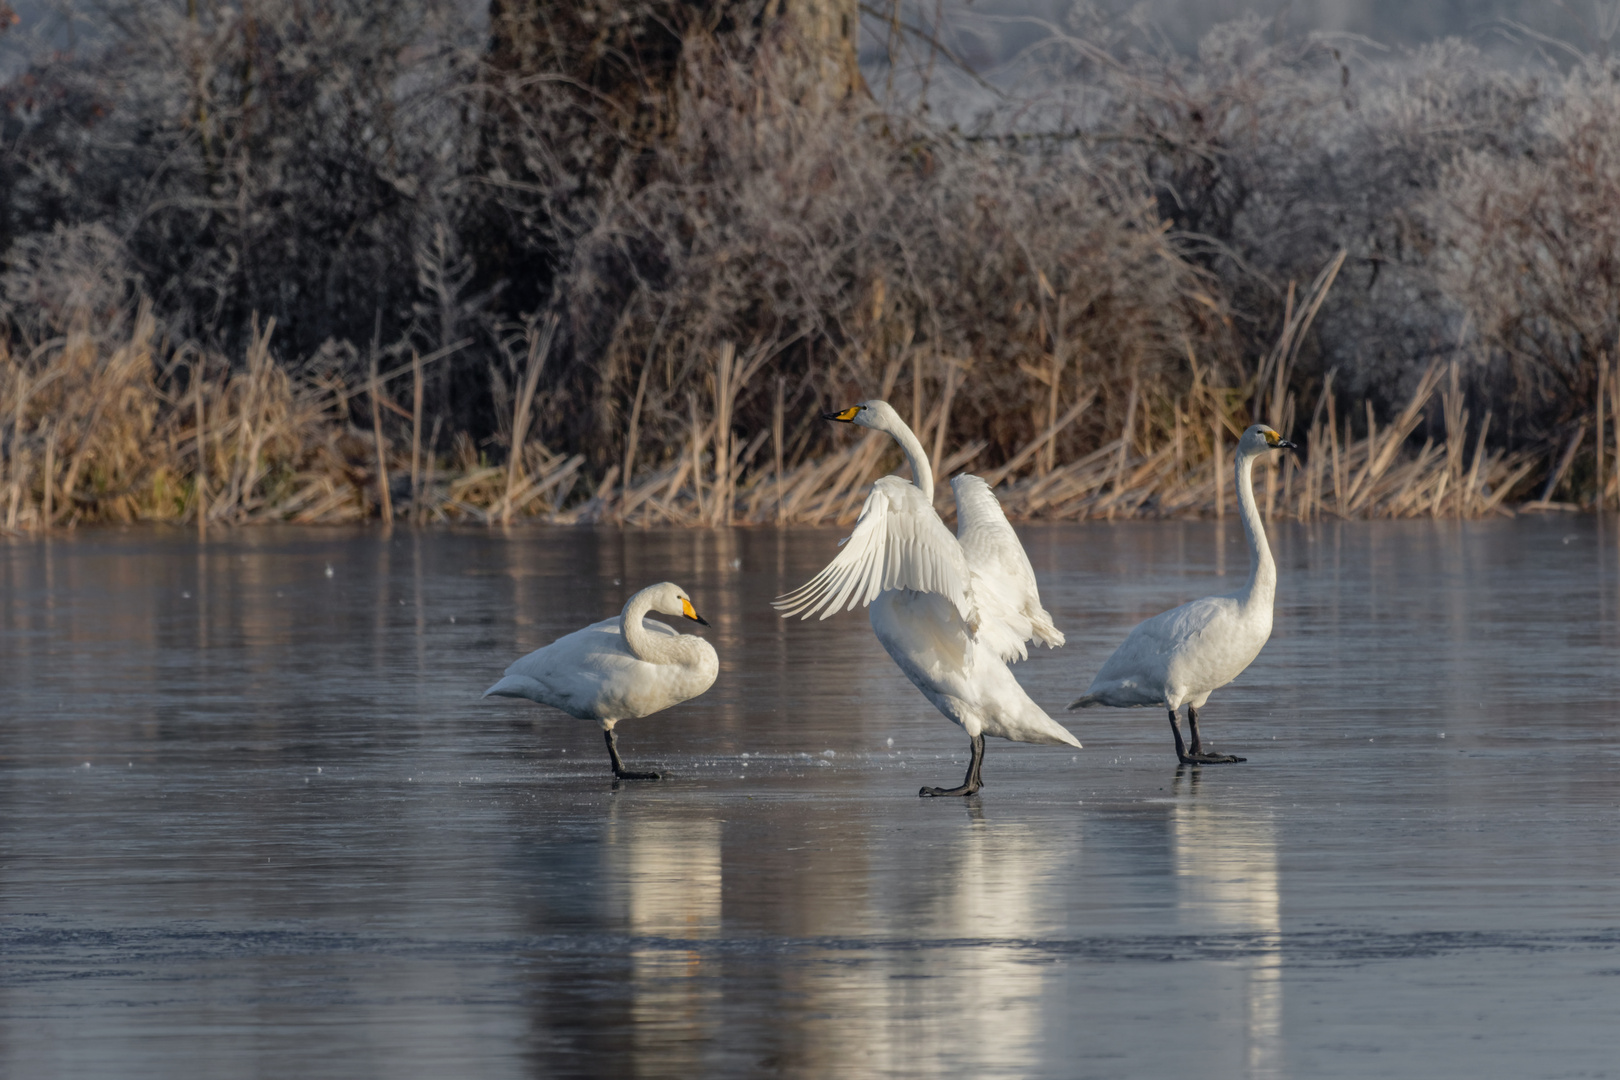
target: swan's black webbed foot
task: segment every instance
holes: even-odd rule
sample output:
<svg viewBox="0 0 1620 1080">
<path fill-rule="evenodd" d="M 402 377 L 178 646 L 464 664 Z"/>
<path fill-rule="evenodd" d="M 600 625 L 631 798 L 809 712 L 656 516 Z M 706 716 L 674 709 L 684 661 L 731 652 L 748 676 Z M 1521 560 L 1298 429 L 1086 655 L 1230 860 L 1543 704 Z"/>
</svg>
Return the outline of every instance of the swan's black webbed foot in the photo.
<svg viewBox="0 0 1620 1080">
<path fill-rule="evenodd" d="M 962 797 L 974 795 L 981 789 L 982 785 L 972 785 L 964 784 L 955 788 L 947 789 L 936 787 L 922 787 L 919 791 L 919 797 Z"/>
<path fill-rule="evenodd" d="M 981 770 L 984 751 L 984 737 L 982 733 L 973 737 L 971 744 L 971 758 L 963 784 L 955 788 L 949 789 L 934 787 L 924 787 L 919 790 L 919 797 L 962 797 L 974 795 L 982 788 Z"/>
<path fill-rule="evenodd" d="M 1246 758 L 1231 755 L 1204 753 L 1198 727 L 1196 709 L 1189 705 L 1188 710 L 1188 720 L 1191 737 L 1191 746 L 1190 751 L 1183 742 L 1175 711 L 1170 711 L 1169 718 L 1174 736 L 1177 755 L 1180 762 L 1187 765 L 1224 764 L 1245 762 Z"/>
<path fill-rule="evenodd" d="M 606 730 L 604 734 L 610 757 L 613 774 L 617 780 L 662 780 L 662 775 L 657 772 L 639 772 L 626 770 L 617 750 L 615 733 L 611 730 Z"/>
<path fill-rule="evenodd" d="M 1246 761 L 1246 758 L 1232 755 L 1201 753 L 1186 753 L 1178 755 L 1181 763 L 1191 765 L 1240 763 Z"/>
</svg>

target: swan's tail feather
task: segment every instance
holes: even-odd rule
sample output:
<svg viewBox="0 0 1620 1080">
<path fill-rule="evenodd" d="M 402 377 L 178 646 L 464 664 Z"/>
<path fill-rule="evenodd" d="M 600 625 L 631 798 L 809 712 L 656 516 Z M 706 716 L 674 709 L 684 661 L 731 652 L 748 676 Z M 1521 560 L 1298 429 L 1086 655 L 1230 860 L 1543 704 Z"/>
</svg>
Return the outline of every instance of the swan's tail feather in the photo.
<svg viewBox="0 0 1620 1080">
<path fill-rule="evenodd" d="M 1061 745 L 1079 749 L 1084 748 L 1078 738 L 1066 728 L 1054 720 L 1032 700 L 1026 697 L 1021 707 L 1017 709 L 1015 716 L 1000 716 L 999 731 L 986 724 L 987 732 L 1018 741 L 1041 745 Z"/>
<path fill-rule="evenodd" d="M 519 675 L 507 675 L 485 691 L 481 697 L 499 696 L 532 700 L 539 700 L 535 695 L 541 687 L 537 681 L 527 676 Z"/>
<path fill-rule="evenodd" d="M 1052 729 L 1049 733 L 1049 738 L 1044 741 L 1046 745 L 1065 745 L 1077 749 L 1083 749 L 1082 743 L 1072 733 L 1061 726 L 1052 721 Z"/>
<path fill-rule="evenodd" d="M 1143 680 L 1133 678 L 1113 679 L 1105 680 L 1100 677 L 1091 684 L 1087 693 L 1066 706 L 1070 710 L 1100 705 L 1117 708 L 1162 707 L 1168 704 L 1165 692 L 1162 687 L 1143 684 Z"/>
</svg>

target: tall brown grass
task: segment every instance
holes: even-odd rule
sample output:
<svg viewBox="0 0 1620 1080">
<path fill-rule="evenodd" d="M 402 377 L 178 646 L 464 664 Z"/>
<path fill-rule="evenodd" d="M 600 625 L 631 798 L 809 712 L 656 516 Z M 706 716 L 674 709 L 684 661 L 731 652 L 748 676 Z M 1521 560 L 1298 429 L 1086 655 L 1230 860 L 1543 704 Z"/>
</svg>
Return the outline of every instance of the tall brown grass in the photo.
<svg viewBox="0 0 1620 1080">
<path fill-rule="evenodd" d="M 982 474 L 997 490 L 1005 509 L 1016 521 L 1223 515 L 1236 502 L 1225 447 L 1250 423 L 1262 419 L 1303 441 L 1303 454 L 1268 460 L 1256 476 L 1257 497 L 1267 518 L 1471 517 L 1515 512 L 1511 501 L 1548 462 L 1546 453 L 1497 449 L 1487 444 L 1491 413 L 1470 424 L 1458 360 L 1431 363 L 1394 419 L 1381 426 L 1369 401 L 1347 413 L 1328 378 L 1306 422 L 1299 412 L 1290 377 L 1299 349 L 1346 260 L 1341 250 L 1304 290 L 1289 289 L 1282 332 L 1242 383 L 1221 383 L 1187 346 L 1191 383 L 1179 391 L 1173 381 L 1134 377 L 1112 435 L 1086 453 L 1060 456 L 1051 452 L 1062 436 L 1088 418 L 1097 424 L 1102 386 L 1083 383 L 1058 416 L 1059 394 L 1049 395 L 1044 428 L 997 464 L 988 460 L 986 439 L 963 440 L 952 432 L 952 409 L 959 393 L 983 393 L 958 359 L 929 357 L 914 347 L 888 366 L 874 392 L 908 413 L 940 479 L 964 469 Z M 869 482 L 900 464 L 900 454 L 887 437 L 872 431 L 836 450 L 783 468 L 782 423 L 763 429 L 741 450 L 728 450 L 694 410 L 688 452 L 666 467 L 633 478 L 582 512 L 593 519 L 643 525 L 739 522 L 849 523 L 859 514 Z M 1407 444 L 1437 405 L 1444 431 L 1413 453 Z M 1532 508 L 1564 508 L 1547 500 L 1569 466 L 1567 450 Z M 735 351 L 728 345 L 721 349 L 716 371 L 729 370 Z M 763 463 L 740 488 L 735 471 L 749 469 L 757 458 Z M 911 373 L 910 390 L 896 393 L 902 371 Z M 941 489 L 937 507 L 949 514 L 951 496 Z M 714 383 L 734 397 L 737 386 L 721 378 Z M 1040 368 L 1028 377 L 1043 386 Z"/>
<path fill-rule="evenodd" d="M 373 358 L 366 379 L 351 380 L 335 365 L 288 366 L 275 359 L 275 319 L 255 322 L 245 358 L 235 364 L 194 344 L 171 345 L 159 337 L 149 302 L 130 315 L 97 326 L 92 312 L 80 310 L 61 333 L 25 352 L 0 346 L 0 406 L 6 449 L 0 492 L 6 531 L 28 531 L 96 522 L 171 521 L 207 526 L 272 521 L 327 523 L 375 518 L 505 524 L 525 518 L 632 525 L 845 524 L 859 514 L 869 482 L 901 464 L 892 440 L 872 431 L 819 454 L 804 432 L 820 415 L 786 416 L 781 376 L 766 377 L 779 348 L 721 343 L 703 375 L 688 379 L 686 425 L 671 459 L 638 461 L 633 407 L 625 463 L 591 481 L 583 454 L 558 452 L 530 437 L 536 392 L 558 329 L 555 319 L 514 328 L 509 345 L 520 362 L 506 429 L 516 449 L 494 461 L 461 432 L 444 448 L 438 429 L 422 431 L 423 369 L 443 357 Z M 1224 381 L 1186 345 L 1189 383 L 1135 373 L 1122 410 L 1104 414 L 1107 375 L 1078 380 L 1068 393 L 1050 392 L 1049 367 L 1025 372 L 1043 426 L 1010 453 L 992 456 L 987 438 L 964 436 L 955 410 L 1001 385 L 974 363 L 902 342 L 876 382 L 863 390 L 856 370 L 848 401 L 881 395 L 908 415 L 941 480 L 963 470 L 985 476 L 1014 520 L 1221 516 L 1234 506 L 1229 446 L 1250 422 L 1261 418 L 1303 442 L 1302 454 L 1269 460 L 1256 475 L 1257 496 L 1267 518 L 1474 516 L 1576 506 L 1552 501 L 1590 429 L 1605 501 L 1620 493 L 1620 373 L 1606 361 L 1599 407 L 1569 442 L 1540 450 L 1505 450 L 1488 442 L 1494 416 L 1470 417 L 1457 360 L 1431 362 L 1399 412 L 1382 423 L 1366 399 L 1344 404 L 1328 378 L 1305 418 L 1288 377 L 1298 350 L 1345 260 L 1342 251 L 1303 290 L 1291 288 L 1281 335 L 1241 383 Z M 731 421 L 738 399 L 761 392 L 773 398 L 773 422 L 742 438 Z M 1112 431 L 1083 453 L 1053 452 L 1074 429 L 1112 424 Z M 1438 415 L 1438 431 L 1413 448 L 1413 435 Z M 949 514 L 951 498 L 942 487 L 938 506 Z"/>
<path fill-rule="evenodd" d="M 394 512 L 418 521 L 464 519 L 492 522 L 562 509 L 580 479 L 581 455 L 561 456 L 529 443 L 518 461 L 490 464 L 461 436 L 446 455 L 431 442 L 423 462 L 421 413 L 401 406 L 402 383 L 419 392 L 424 357 L 352 383 L 334 368 L 293 369 L 274 358 L 275 319 L 256 325 L 245 358 L 236 363 L 192 344 L 172 346 L 158 338 L 150 304 L 142 303 L 121 340 L 111 341 L 81 316 L 73 328 L 25 352 L 0 344 L 0 398 L 6 453 L 0 483 L 0 511 L 6 531 L 34 531 L 83 523 L 149 521 L 191 522 L 202 527 L 272 521 L 329 523 L 365 520 Z M 412 438 L 395 443 L 384 433 L 383 414 L 410 422 Z"/>
<path fill-rule="evenodd" d="M 1301 439 L 1302 453 L 1266 462 L 1256 473 L 1257 499 L 1266 518 L 1476 517 L 1525 509 L 1575 509 L 1575 504 L 1524 500 L 1528 483 L 1552 463 L 1545 454 L 1488 447 L 1489 415 L 1470 427 L 1458 385 L 1458 366 L 1435 363 L 1399 414 L 1383 428 L 1368 414 L 1366 434 L 1357 436 L 1331 388 L 1324 389 Z M 1189 394 L 1172 398 L 1142 395 L 1114 438 L 1087 454 L 1043 468 L 1035 464 L 1055 437 L 1093 407 L 1095 393 L 1085 396 L 1001 467 L 977 468 L 987 446 L 981 439 L 935 456 L 935 472 L 942 477 L 969 470 L 987 477 L 1013 520 L 1070 520 L 1220 516 L 1236 507 L 1230 448 L 1251 418 L 1242 404 L 1248 387 L 1195 385 Z M 704 497 L 705 473 L 716 460 L 705 429 L 694 431 L 694 454 L 597 499 L 572 518 L 640 525 L 710 524 L 728 514 L 735 523 L 848 524 L 860 513 L 870 481 L 903 465 L 888 437 L 872 432 L 842 448 L 782 471 L 759 468 L 719 512 L 712 493 L 722 489 L 718 471 L 709 477 L 709 498 Z M 1447 434 L 1412 452 L 1406 444 L 1439 393 Z M 925 445 L 941 446 L 943 411 L 936 405 L 917 430 Z M 942 488 L 935 504 L 942 514 L 951 514 L 950 494 Z"/>
</svg>

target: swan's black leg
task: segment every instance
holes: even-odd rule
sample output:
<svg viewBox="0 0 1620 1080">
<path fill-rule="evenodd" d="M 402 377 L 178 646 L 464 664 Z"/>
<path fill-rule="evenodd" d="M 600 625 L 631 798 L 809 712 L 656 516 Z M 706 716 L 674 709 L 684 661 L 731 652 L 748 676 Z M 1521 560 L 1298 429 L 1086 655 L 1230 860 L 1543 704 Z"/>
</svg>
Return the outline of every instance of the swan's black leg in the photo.
<svg viewBox="0 0 1620 1080">
<path fill-rule="evenodd" d="M 1169 709 L 1168 716 L 1173 734 L 1178 760 L 1185 764 L 1190 763 L 1179 727 L 1176 709 Z"/>
<path fill-rule="evenodd" d="M 953 789 L 944 789 L 936 787 L 922 787 L 919 792 L 919 797 L 960 796 L 968 796 L 976 793 L 982 788 L 981 772 L 984 750 L 984 737 L 982 733 L 973 737 L 971 743 L 971 758 L 963 784 Z"/>
<path fill-rule="evenodd" d="M 1188 716 L 1191 739 L 1190 752 L 1181 755 L 1181 743 L 1178 732 L 1178 753 L 1184 763 L 1195 764 L 1215 764 L 1244 762 L 1245 758 L 1229 755 L 1204 753 L 1197 721 L 1197 711 L 1193 706 L 1188 705 Z"/>
<path fill-rule="evenodd" d="M 656 780 L 661 779 L 661 774 L 657 772 L 632 772 L 625 769 L 617 749 L 615 732 L 610 729 L 603 732 L 610 756 L 613 772 L 616 778 L 623 780 Z"/>
</svg>

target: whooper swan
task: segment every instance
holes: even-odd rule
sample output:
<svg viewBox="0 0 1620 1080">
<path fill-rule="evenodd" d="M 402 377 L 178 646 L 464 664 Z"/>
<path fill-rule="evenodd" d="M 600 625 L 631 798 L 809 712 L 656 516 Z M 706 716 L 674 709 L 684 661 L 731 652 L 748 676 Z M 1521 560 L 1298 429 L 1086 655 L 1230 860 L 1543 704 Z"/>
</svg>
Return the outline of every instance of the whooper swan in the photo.
<svg viewBox="0 0 1620 1080">
<path fill-rule="evenodd" d="M 960 476 L 951 481 L 958 508 L 958 533 L 953 538 L 933 508 L 933 472 L 919 440 L 888 403 L 874 399 L 823 418 L 886 432 L 901 445 L 916 483 L 890 475 L 876 481 L 852 533 L 835 559 L 804 586 L 772 602 L 785 616 L 822 617 L 866 603 L 875 635 L 901 670 L 946 717 L 964 728 L 971 738 L 971 758 L 963 784 L 955 788 L 922 787 L 919 796 L 968 796 L 980 790 L 985 734 L 1025 742 L 1081 747 L 1078 741 L 1028 697 L 1007 666 L 1027 657 L 1026 641 L 1035 640 L 1055 648 L 1065 641 L 1041 603 L 1030 562 L 986 481 L 974 476 Z"/>
<path fill-rule="evenodd" d="M 1240 763 L 1245 758 L 1204 752 L 1198 725 L 1198 713 L 1213 691 L 1231 682 L 1254 661 L 1270 636 L 1277 571 L 1254 498 L 1251 476 L 1254 460 L 1267 451 L 1297 447 L 1268 426 L 1254 425 L 1245 430 L 1238 445 L 1235 472 L 1243 526 L 1251 551 L 1251 571 L 1247 584 L 1237 593 L 1199 599 L 1152 617 L 1137 625 L 1101 667 L 1085 696 L 1070 704 L 1069 710 L 1096 705 L 1167 708 L 1179 760 L 1186 764 Z M 1183 743 L 1176 711 L 1186 703 L 1191 748 Z"/>
<path fill-rule="evenodd" d="M 687 618 L 706 626 L 683 589 L 668 582 L 645 587 L 630 598 L 621 613 L 563 637 L 511 664 L 501 680 L 485 691 L 484 696 L 523 698 L 555 707 L 579 719 L 597 720 L 602 726 L 615 778 L 623 780 L 658 780 L 660 772 L 627 772 L 619 755 L 614 727 L 621 720 L 644 717 L 705 693 L 717 678 L 718 662 L 714 648 L 702 638 L 682 634 L 660 621 L 644 622 L 643 617 L 650 611 Z"/>
</svg>

